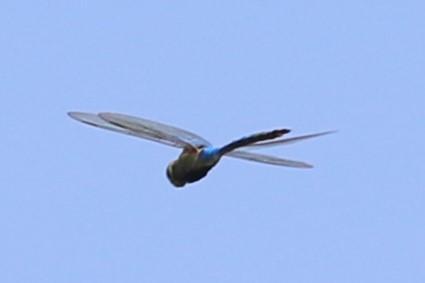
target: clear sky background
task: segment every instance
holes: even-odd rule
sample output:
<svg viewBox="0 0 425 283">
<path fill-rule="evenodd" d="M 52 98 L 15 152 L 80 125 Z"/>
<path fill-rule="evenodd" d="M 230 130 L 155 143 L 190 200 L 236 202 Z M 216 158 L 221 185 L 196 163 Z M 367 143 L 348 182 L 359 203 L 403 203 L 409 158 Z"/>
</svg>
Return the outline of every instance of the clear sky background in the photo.
<svg viewBox="0 0 425 283">
<path fill-rule="evenodd" d="M 0 131 L 0 283 L 75 282 L 369 282 L 425 282 L 425 179 L 424 175 L 425 101 L 425 5 L 423 1 L 270 1 L 5 1 L 0 3 Z M 294 145 L 270 149 L 265 152 L 316 164 L 312 171 L 282 168 L 225 158 L 206 178 L 182 191 L 175 191 L 165 178 L 165 166 L 180 153 L 175 149 L 79 124 L 65 116 L 69 110 L 121 112 L 161 121 L 189 129 L 220 145 L 246 134 L 278 127 L 290 127 L 295 135 L 338 128 L 339 133 Z"/>
</svg>

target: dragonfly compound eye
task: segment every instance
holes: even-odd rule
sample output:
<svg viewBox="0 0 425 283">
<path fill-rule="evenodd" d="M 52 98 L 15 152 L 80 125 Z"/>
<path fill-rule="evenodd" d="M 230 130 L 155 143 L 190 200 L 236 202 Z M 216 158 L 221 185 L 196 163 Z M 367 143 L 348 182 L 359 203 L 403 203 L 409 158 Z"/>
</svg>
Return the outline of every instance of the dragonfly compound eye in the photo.
<svg viewBox="0 0 425 283">
<path fill-rule="evenodd" d="M 167 166 L 166 173 L 168 180 L 176 187 L 183 187 L 186 183 L 185 181 L 179 180 L 174 176 L 173 171 L 173 167 L 174 161 Z"/>
</svg>

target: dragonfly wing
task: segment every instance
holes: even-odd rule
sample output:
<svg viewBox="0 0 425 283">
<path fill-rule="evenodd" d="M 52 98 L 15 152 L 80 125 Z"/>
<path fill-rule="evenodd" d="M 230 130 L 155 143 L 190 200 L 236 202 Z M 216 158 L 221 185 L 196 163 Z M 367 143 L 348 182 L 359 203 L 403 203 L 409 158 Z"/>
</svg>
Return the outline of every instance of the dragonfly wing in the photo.
<svg viewBox="0 0 425 283">
<path fill-rule="evenodd" d="M 171 138 L 167 139 L 166 137 L 160 135 L 156 132 L 138 132 L 133 130 L 110 122 L 104 119 L 97 114 L 92 113 L 78 112 L 69 112 L 68 115 L 72 118 L 78 121 L 100 128 L 141 138 L 161 143 L 167 145 L 182 148 L 186 146 L 194 146 L 190 144 L 175 138 Z"/>
<path fill-rule="evenodd" d="M 305 140 L 313 138 L 330 134 L 338 132 L 336 131 L 325 131 L 327 132 L 322 132 L 318 133 L 310 134 L 299 136 L 288 138 L 281 139 L 272 141 L 255 143 L 253 144 L 247 145 L 246 148 L 261 148 L 274 146 L 291 144 L 294 143 Z"/>
<path fill-rule="evenodd" d="M 115 125 L 114 125 L 103 119 L 96 114 L 92 113 L 78 112 L 69 112 L 68 115 L 72 118 L 83 123 L 104 129 L 137 137 L 142 138 L 153 141 L 159 142 L 168 145 L 172 146 L 181 147 L 183 146 L 178 145 L 173 142 L 165 140 L 159 140 L 149 136 L 134 132 L 128 129 Z"/>
<path fill-rule="evenodd" d="M 113 125 L 99 117 L 97 114 L 81 112 L 68 112 L 68 115 L 72 118 L 83 123 L 97 127 L 121 133 L 131 135 L 135 135 L 130 130 L 126 129 Z"/>
<path fill-rule="evenodd" d="M 307 163 L 299 161 L 290 160 L 272 156 L 261 154 L 243 151 L 235 150 L 224 155 L 227 156 L 242 159 L 252 161 L 263 163 L 274 165 L 281 166 L 296 168 L 313 168 L 313 166 Z"/>
<path fill-rule="evenodd" d="M 157 141 L 165 140 L 174 144 L 179 147 L 192 146 L 192 147 L 211 146 L 211 143 L 205 139 L 191 132 L 176 127 L 153 121 L 128 115 L 116 113 L 98 113 L 99 117 L 114 125 L 125 128 L 133 132 L 138 134 L 142 137 L 149 137 Z"/>
</svg>

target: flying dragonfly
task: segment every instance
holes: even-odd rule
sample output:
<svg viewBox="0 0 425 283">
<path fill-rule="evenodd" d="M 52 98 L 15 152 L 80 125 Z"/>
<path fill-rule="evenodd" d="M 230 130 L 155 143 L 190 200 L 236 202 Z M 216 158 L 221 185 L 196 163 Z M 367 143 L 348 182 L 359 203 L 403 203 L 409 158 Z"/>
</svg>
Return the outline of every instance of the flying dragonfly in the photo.
<svg viewBox="0 0 425 283">
<path fill-rule="evenodd" d="M 123 114 L 106 112 L 100 113 L 74 112 L 67 112 L 70 117 L 80 122 L 100 128 L 149 140 L 182 149 L 181 153 L 176 160 L 169 163 L 166 170 L 166 174 L 170 182 L 176 187 L 180 188 L 189 183 L 193 183 L 205 177 L 208 173 L 220 160 L 224 156 L 280 166 L 299 168 L 312 168 L 313 166 L 304 162 L 291 160 L 252 152 L 239 149 L 254 149 L 289 144 L 333 133 L 336 131 L 329 131 L 286 138 L 280 138 L 291 131 L 285 128 L 262 132 L 257 133 L 238 139 L 220 147 L 215 147 L 208 141 L 202 137 L 186 130 L 158 122 Z"/>
</svg>

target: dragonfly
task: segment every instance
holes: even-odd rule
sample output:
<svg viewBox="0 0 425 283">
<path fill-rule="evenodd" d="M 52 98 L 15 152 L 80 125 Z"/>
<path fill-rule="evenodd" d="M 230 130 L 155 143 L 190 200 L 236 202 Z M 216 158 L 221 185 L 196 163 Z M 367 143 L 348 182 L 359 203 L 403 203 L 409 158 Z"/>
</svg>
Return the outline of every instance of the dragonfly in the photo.
<svg viewBox="0 0 425 283">
<path fill-rule="evenodd" d="M 124 114 L 107 112 L 96 113 L 80 112 L 68 112 L 69 116 L 78 121 L 92 126 L 152 141 L 181 149 L 182 151 L 176 160 L 170 162 L 166 169 L 166 175 L 171 184 L 177 188 L 181 188 L 188 184 L 196 182 L 205 177 L 212 168 L 220 161 L 223 156 L 279 166 L 298 168 L 312 168 L 312 165 L 301 161 L 296 161 L 249 151 L 251 149 L 257 149 L 295 143 L 301 141 L 326 135 L 336 132 L 337 131 L 327 131 L 304 135 L 284 138 L 283 136 L 289 133 L 290 129 L 282 128 L 269 131 L 260 132 L 237 139 L 223 146 L 219 147 L 213 146 L 209 141 L 194 133 L 177 127 L 154 121 Z"/>
</svg>

